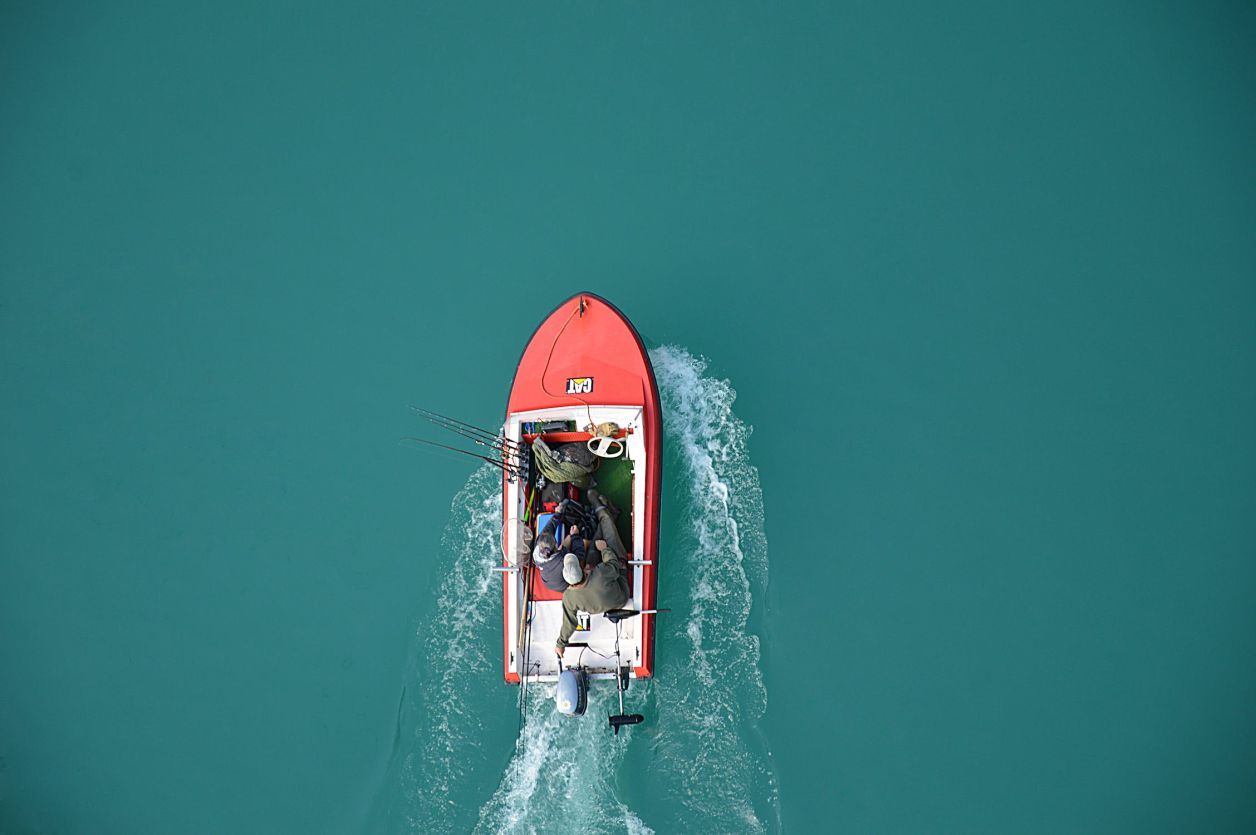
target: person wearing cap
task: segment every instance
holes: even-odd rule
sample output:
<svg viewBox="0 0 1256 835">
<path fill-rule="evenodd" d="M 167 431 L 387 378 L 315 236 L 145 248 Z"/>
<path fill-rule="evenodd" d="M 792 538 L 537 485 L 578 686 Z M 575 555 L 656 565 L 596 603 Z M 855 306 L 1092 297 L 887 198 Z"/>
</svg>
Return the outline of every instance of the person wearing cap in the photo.
<svg viewBox="0 0 1256 835">
<path fill-rule="evenodd" d="M 555 513 L 548 522 L 538 538 L 532 556 L 533 562 L 540 571 L 542 583 L 548 588 L 557 592 L 564 592 L 570 583 L 565 576 L 564 565 L 566 555 L 575 556 L 578 561 L 583 561 L 585 554 L 585 542 L 580 533 L 578 525 L 572 525 L 561 543 L 556 542 L 554 534 L 557 526 L 561 520 L 560 514 Z M 583 579 L 582 573 L 577 579 Z"/>
<path fill-rule="evenodd" d="M 564 556 L 563 578 L 567 581 L 567 588 L 563 594 L 563 620 L 556 646 L 556 653 L 561 657 L 578 623 L 577 612 L 582 611 L 597 614 L 620 608 L 629 600 L 626 553 L 614 525 L 614 520 L 606 501 L 591 488 L 588 492 L 589 503 L 598 511 L 600 538 L 595 541 L 596 553 L 600 555 L 600 561 L 591 568 L 584 567 L 574 553 Z"/>
</svg>

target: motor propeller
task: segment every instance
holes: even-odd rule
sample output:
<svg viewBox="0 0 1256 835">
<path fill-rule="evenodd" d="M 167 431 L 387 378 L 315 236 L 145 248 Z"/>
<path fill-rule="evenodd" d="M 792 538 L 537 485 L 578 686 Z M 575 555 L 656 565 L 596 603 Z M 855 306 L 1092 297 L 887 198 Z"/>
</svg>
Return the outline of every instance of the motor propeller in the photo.
<svg viewBox="0 0 1256 835">
<path fill-rule="evenodd" d="M 603 616 L 612 622 L 617 624 L 621 621 L 630 617 L 643 614 L 653 614 L 663 612 L 669 612 L 672 610 L 665 608 L 660 609 L 633 610 L 627 609 L 613 609 L 603 613 Z"/>
<path fill-rule="evenodd" d="M 617 676 L 619 706 L 620 714 L 608 716 L 609 724 L 617 737 L 620 727 L 638 724 L 644 721 L 644 716 L 640 714 L 624 714 L 623 695 L 624 691 L 628 689 L 630 668 L 622 665 L 618 667 Z M 628 618 L 642 614 L 651 614 L 670 611 L 670 609 L 652 609 L 642 610 L 620 609 L 611 609 L 602 615 L 616 625 L 616 640 L 615 649 L 617 661 L 620 661 L 619 650 L 619 642 L 620 622 Z"/>
<path fill-rule="evenodd" d="M 640 714 L 622 714 L 609 716 L 609 724 L 614 730 L 616 737 L 621 726 L 638 724 L 644 721 L 644 716 Z"/>
</svg>

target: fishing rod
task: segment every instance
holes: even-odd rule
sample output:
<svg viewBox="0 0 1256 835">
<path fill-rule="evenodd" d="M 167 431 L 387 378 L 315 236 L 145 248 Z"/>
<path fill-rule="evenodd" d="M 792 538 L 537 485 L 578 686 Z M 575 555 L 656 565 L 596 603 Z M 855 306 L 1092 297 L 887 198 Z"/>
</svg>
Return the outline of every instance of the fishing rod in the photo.
<svg viewBox="0 0 1256 835">
<path fill-rule="evenodd" d="M 429 421 L 435 425 L 471 440 L 478 444 L 515 455 L 520 454 L 520 447 L 518 443 L 499 435 L 494 435 L 486 431 L 472 427 L 468 428 L 452 423 L 424 414 L 416 407 L 411 407 L 419 417 Z"/>
<path fill-rule="evenodd" d="M 493 449 L 505 458 L 514 459 L 511 463 L 517 468 L 523 466 L 523 450 L 514 442 L 504 437 L 491 435 L 487 431 L 473 427 L 469 430 L 461 427 L 460 422 L 411 405 L 417 415 L 440 427 L 472 441 L 478 445 Z M 444 421 L 454 421 L 449 423 Z"/>
<path fill-rule="evenodd" d="M 419 416 L 439 426 L 463 434 L 466 430 L 490 440 L 495 444 L 513 448 L 517 450 L 521 445 L 517 442 L 507 438 L 502 435 L 444 415 L 416 406 L 409 407 Z"/>
<path fill-rule="evenodd" d="M 458 435 L 468 439 L 481 446 L 483 446 L 513 457 L 519 457 L 520 451 L 514 447 L 506 446 L 500 438 L 491 442 L 457 427 L 440 424 L 436 424 L 443 428 L 453 432 Z"/>
<path fill-rule="evenodd" d="M 530 672 L 529 665 L 530 643 L 528 637 L 530 620 L 527 616 L 529 602 L 528 598 L 531 581 L 531 566 L 522 569 L 523 589 L 523 607 L 524 613 L 519 634 L 518 661 L 517 668 L 520 675 L 520 686 L 518 707 L 519 711 L 519 736 L 522 737 L 522 731 L 526 721 L 528 679 Z"/>
<path fill-rule="evenodd" d="M 531 675 L 539 674 L 540 662 L 533 662 L 531 658 L 532 641 L 531 634 L 535 611 L 532 595 L 533 581 L 538 568 L 529 558 L 528 565 L 521 571 L 523 608 L 519 634 L 520 638 L 519 657 L 521 664 L 516 668 L 520 671 L 519 724 L 518 737 L 521 750 L 527 746 L 528 741 L 524 734 L 526 723 Z M 539 492 L 536 488 L 537 474 L 530 465 L 531 451 L 530 446 L 521 458 L 524 472 L 521 478 L 526 483 L 524 517 L 526 523 L 535 510 L 539 499 Z"/>
<path fill-rule="evenodd" d="M 522 571 L 522 618 L 519 631 L 519 653 L 522 663 L 518 668 L 521 674 L 520 687 L 520 708 L 519 735 L 522 744 L 527 744 L 523 739 L 523 731 L 526 723 L 527 701 L 529 678 L 532 674 L 531 653 L 531 634 L 534 612 L 532 597 L 532 585 L 537 566 L 530 558 L 528 564 Z M 525 496 L 524 521 L 527 522 L 538 498 L 535 474 L 528 464 L 528 457 L 524 457 L 525 472 L 522 478 L 526 483 Z"/>
<path fill-rule="evenodd" d="M 518 477 L 519 473 L 517 465 L 507 463 L 501 460 L 452 446 L 414 437 L 405 437 L 400 440 L 433 446 L 476 458 L 498 467 L 512 477 Z"/>
</svg>

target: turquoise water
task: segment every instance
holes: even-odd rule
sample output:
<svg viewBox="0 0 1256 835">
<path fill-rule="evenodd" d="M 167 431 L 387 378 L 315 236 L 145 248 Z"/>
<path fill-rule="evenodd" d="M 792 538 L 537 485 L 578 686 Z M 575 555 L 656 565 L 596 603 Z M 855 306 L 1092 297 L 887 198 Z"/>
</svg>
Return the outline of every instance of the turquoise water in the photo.
<svg viewBox="0 0 1256 835">
<path fill-rule="evenodd" d="M 1042 7 L 789 4 L 328 5 L 4 6 L 0 38 L 0 831 L 17 833 L 566 831 L 747 832 L 1251 831 L 1256 824 L 1256 606 L 1256 203 L 1250 7 L 1102 4 Z M 648 720 L 616 740 L 598 722 L 560 723 L 540 705 L 520 729 L 513 690 L 496 681 L 496 599 L 481 566 L 492 549 L 495 480 L 468 459 L 401 448 L 414 402 L 488 426 L 499 420 L 515 359 L 538 319 L 578 288 L 601 293 L 625 310 L 650 344 L 668 409 L 661 602 L 676 610 L 660 637 L 659 678 L 630 691 Z"/>
</svg>

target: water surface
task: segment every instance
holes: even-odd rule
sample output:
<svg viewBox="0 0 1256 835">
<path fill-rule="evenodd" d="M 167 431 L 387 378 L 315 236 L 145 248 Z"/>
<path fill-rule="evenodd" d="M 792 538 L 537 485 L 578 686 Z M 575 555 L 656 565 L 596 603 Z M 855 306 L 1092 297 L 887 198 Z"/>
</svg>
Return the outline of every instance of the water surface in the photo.
<svg viewBox="0 0 1256 835">
<path fill-rule="evenodd" d="M 360 7 L 230 3 L 156 6 L 5 4 L 0 32 L 0 831 L 16 833 L 542 831 L 574 819 L 608 831 L 1251 831 L 1256 824 L 1256 608 L 1256 223 L 1251 7 L 1064 2 L 1047 6 L 832 4 L 372 4 Z M 579 288 L 609 297 L 635 321 L 669 380 L 663 603 L 678 610 L 661 642 L 659 679 L 637 691 L 649 721 L 618 740 L 536 713 L 532 734 L 552 745 L 520 750 L 514 690 L 496 683 L 480 553 L 495 489 L 467 460 L 401 448 L 414 402 L 488 426 L 499 420 L 514 362 L 537 320 Z M 600 804 L 601 818 L 583 817 L 565 791 Z"/>
</svg>

